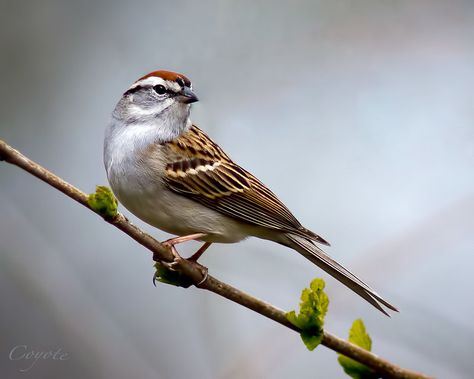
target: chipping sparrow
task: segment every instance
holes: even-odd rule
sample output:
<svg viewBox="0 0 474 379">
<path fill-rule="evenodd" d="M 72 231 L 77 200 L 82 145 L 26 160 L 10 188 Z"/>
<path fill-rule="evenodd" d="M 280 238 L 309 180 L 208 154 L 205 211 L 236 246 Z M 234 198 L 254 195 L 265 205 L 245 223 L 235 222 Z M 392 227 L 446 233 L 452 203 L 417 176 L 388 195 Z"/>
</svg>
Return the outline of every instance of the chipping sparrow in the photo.
<svg viewBox="0 0 474 379">
<path fill-rule="evenodd" d="M 392 310 L 397 310 L 357 277 L 326 255 L 316 244 L 329 245 L 324 239 L 302 226 L 289 210 L 269 189 L 250 173 L 232 161 L 225 152 L 189 119 L 191 103 L 199 101 L 192 89 L 190 80 L 183 75 L 167 71 L 155 71 L 137 80 L 123 95 L 117 104 L 106 132 L 104 147 L 104 161 L 109 182 L 119 201 L 136 216 L 153 226 L 180 237 L 168 241 L 173 244 L 193 239 L 203 241 L 205 245 L 191 258 L 196 260 L 212 242 L 235 243 L 252 236 L 270 240 L 294 249 L 358 294 L 382 312 L 387 314 L 382 305 Z"/>
</svg>

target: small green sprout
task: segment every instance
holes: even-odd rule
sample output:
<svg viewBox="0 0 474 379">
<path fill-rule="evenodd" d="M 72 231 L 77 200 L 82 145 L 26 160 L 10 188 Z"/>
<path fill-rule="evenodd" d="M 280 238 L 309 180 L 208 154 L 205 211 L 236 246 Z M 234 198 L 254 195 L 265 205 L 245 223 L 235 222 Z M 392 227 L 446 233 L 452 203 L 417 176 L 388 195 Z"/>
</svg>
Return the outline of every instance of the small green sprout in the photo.
<svg viewBox="0 0 474 379">
<path fill-rule="evenodd" d="M 327 312 L 329 303 L 329 299 L 324 291 L 325 283 L 323 279 L 316 278 L 311 282 L 310 287 L 303 290 L 301 295 L 300 310 L 297 316 L 295 311 L 287 312 L 286 317 L 289 322 L 301 329 L 301 337 L 306 347 L 311 351 L 315 349 L 322 341 L 323 335 L 324 318 Z"/>
<path fill-rule="evenodd" d="M 114 218 L 117 214 L 118 202 L 111 190 L 105 186 L 96 186 L 96 192 L 88 196 L 88 203 L 91 208 L 92 209 L 103 217 L 108 218 Z"/>
<path fill-rule="evenodd" d="M 374 379 L 380 377 L 366 366 L 352 359 L 340 354 L 338 358 L 339 363 L 343 368 L 346 374 L 355 379 Z M 349 333 L 349 342 L 350 342 L 368 351 L 371 351 L 372 341 L 370 337 L 366 331 L 364 323 L 361 319 L 356 319 L 353 323 Z"/>
</svg>

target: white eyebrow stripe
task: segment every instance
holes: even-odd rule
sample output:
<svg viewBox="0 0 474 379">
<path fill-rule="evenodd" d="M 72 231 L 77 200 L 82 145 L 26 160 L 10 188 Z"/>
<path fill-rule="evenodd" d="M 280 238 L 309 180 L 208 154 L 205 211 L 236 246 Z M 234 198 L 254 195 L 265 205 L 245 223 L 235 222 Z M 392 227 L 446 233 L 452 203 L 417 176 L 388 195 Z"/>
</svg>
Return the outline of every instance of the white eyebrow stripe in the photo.
<svg viewBox="0 0 474 379">
<path fill-rule="evenodd" d="M 145 87 L 149 86 L 152 87 L 160 84 L 164 85 L 167 89 L 170 89 L 176 92 L 180 91 L 181 89 L 180 85 L 177 82 L 165 80 L 159 77 L 153 76 L 152 76 L 141 80 L 140 80 L 134 83 L 128 90 L 134 89 L 135 88 L 139 86 Z"/>
</svg>

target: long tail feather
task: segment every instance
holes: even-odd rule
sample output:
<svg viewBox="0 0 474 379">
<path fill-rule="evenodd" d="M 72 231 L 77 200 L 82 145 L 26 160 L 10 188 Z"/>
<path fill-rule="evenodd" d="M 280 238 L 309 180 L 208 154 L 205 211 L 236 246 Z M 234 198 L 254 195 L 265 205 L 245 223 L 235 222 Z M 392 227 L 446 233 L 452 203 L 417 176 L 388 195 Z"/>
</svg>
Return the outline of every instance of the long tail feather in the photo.
<svg viewBox="0 0 474 379">
<path fill-rule="evenodd" d="M 388 314 L 381 305 L 386 307 L 391 310 L 398 312 L 398 309 L 385 300 L 366 284 L 342 266 L 332 259 L 321 249 L 312 242 L 302 237 L 296 235 L 286 234 L 289 241 L 289 246 L 297 251 L 312 262 L 352 290 L 371 304 L 380 311 L 388 316 Z"/>
</svg>

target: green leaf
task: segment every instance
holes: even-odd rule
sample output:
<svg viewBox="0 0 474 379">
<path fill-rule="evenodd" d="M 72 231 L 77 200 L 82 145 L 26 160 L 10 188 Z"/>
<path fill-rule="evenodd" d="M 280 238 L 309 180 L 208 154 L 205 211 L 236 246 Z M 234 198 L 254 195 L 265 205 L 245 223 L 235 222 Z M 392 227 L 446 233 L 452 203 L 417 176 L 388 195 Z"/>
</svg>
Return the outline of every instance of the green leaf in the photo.
<svg viewBox="0 0 474 379">
<path fill-rule="evenodd" d="M 325 283 L 323 279 L 316 278 L 311 282 L 310 287 L 303 290 L 301 296 L 300 309 L 297 315 L 295 311 L 291 311 L 286 314 L 287 320 L 301 330 L 300 334 L 304 344 L 310 351 L 314 350 L 321 342 L 323 337 L 323 332 L 324 320 L 329 304 L 329 299 L 324 291 Z"/>
<path fill-rule="evenodd" d="M 102 216 L 108 218 L 114 218 L 117 214 L 118 202 L 111 190 L 105 186 L 96 186 L 96 192 L 88 196 L 88 203 L 91 208 Z"/>
<path fill-rule="evenodd" d="M 340 364 L 343 368 L 346 374 L 355 379 L 373 379 L 380 377 L 368 367 L 354 360 L 343 355 L 339 355 L 338 360 Z M 361 319 L 356 319 L 353 323 L 349 333 L 349 342 L 350 342 L 366 350 L 371 351 L 372 341 L 370 337 L 366 331 L 364 323 Z"/>
<path fill-rule="evenodd" d="M 173 271 L 168 268 L 160 262 L 155 262 L 154 266 L 156 270 L 153 279 L 153 284 L 157 280 L 162 283 L 168 284 L 181 287 L 187 288 L 191 286 L 192 284 L 191 280 L 184 276 L 181 272 L 177 271 Z"/>
<path fill-rule="evenodd" d="M 349 333 L 349 342 L 350 342 L 366 350 L 371 351 L 372 343 L 371 338 L 366 331 L 365 325 L 361 319 L 358 319 L 354 321 Z"/>
</svg>

